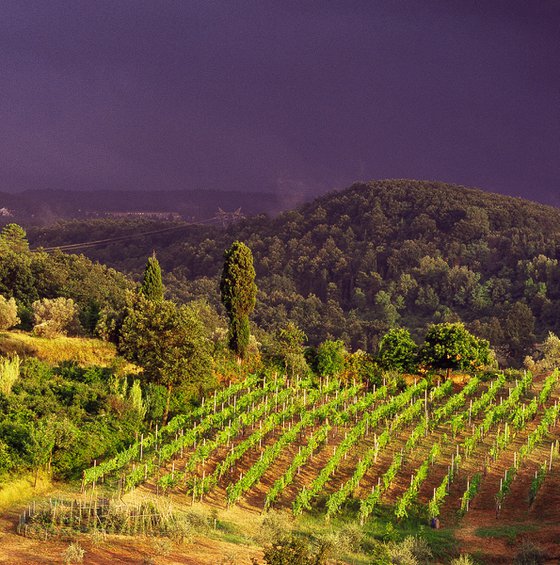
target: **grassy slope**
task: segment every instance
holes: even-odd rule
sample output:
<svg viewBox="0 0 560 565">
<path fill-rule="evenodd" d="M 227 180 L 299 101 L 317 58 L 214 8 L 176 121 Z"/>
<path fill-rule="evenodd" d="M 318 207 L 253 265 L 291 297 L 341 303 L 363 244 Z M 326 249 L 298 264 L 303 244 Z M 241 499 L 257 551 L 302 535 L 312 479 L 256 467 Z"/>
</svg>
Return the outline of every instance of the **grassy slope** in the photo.
<svg viewBox="0 0 560 565">
<path fill-rule="evenodd" d="M 75 361 L 81 366 L 109 366 L 114 362 L 116 355 L 116 350 L 114 345 L 97 339 L 69 337 L 58 337 L 53 339 L 37 337 L 21 332 L 0 332 L 0 354 L 6 355 L 15 353 L 22 357 L 34 357 L 51 364 L 55 364 L 65 361 Z"/>
</svg>

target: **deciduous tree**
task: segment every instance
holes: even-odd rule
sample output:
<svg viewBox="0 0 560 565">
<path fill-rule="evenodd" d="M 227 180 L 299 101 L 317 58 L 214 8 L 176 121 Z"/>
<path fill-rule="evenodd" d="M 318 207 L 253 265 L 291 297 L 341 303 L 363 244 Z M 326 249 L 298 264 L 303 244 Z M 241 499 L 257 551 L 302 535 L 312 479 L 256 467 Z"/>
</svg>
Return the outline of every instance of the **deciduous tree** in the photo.
<svg viewBox="0 0 560 565">
<path fill-rule="evenodd" d="M 164 300 L 155 302 L 139 295 L 129 309 L 121 330 L 119 350 L 124 357 L 140 366 L 149 382 L 165 386 L 167 390 L 166 408 L 162 420 L 167 421 L 172 390 L 180 385 L 203 383 L 211 374 L 211 344 L 204 326 L 193 310 L 187 306 L 178 306 L 172 302 Z"/>
<path fill-rule="evenodd" d="M 395 328 L 390 330 L 384 335 L 379 344 L 378 359 L 380 366 L 386 370 L 393 370 L 401 372 L 411 372 L 416 368 L 418 347 L 411 337 L 409 330 L 402 328 Z"/>
<path fill-rule="evenodd" d="M 490 358 L 490 349 L 488 341 L 477 337 L 468 332 L 462 323 L 444 323 L 431 325 L 426 335 L 425 340 L 420 352 L 420 361 L 428 369 L 446 369 L 448 379 L 452 369 L 471 370 L 479 368 L 488 362 Z"/>
</svg>

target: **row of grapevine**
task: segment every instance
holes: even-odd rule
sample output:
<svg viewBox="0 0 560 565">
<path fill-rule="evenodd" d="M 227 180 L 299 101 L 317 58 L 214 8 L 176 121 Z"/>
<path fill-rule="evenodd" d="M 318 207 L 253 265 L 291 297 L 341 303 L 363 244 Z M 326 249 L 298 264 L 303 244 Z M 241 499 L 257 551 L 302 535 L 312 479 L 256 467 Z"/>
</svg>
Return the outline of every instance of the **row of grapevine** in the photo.
<svg viewBox="0 0 560 565">
<path fill-rule="evenodd" d="M 481 412 L 486 409 L 495 398 L 497 394 L 503 387 L 506 380 L 505 375 L 501 374 L 491 383 L 486 392 L 476 399 L 472 400 L 468 412 L 463 412 L 455 416 L 451 420 L 451 425 L 453 437 L 456 437 L 457 433 L 465 428 L 467 424 Z"/>
<path fill-rule="evenodd" d="M 187 479 L 200 463 L 204 463 L 211 455 L 215 451 L 222 445 L 229 445 L 230 441 L 242 433 L 245 428 L 254 425 L 280 405 L 286 410 L 286 401 L 289 401 L 289 408 L 295 404 L 296 397 L 293 389 L 286 388 L 275 392 L 270 400 L 266 396 L 266 401 L 254 406 L 247 412 L 239 414 L 217 433 L 214 438 L 207 441 L 206 438 L 196 446 L 194 451 L 189 456 L 184 468 L 184 478 Z M 174 471 L 162 476 L 157 482 L 164 491 L 179 484 L 181 476 Z M 311 393 L 308 397 L 310 403 L 316 397 Z M 308 404 L 304 399 L 304 405 Z"/>
<path fill-rule="evenodd" d="M 318 475 L 308 488 L 303 488 L 296 497 L 293 504 L 293 514 L 299 514 L 305 509 L 311 509 L 311 500 L 316 497 L 333 474 L 349 449 L 355 445 L 358 440 L 381 421 L 395 414 L 412 400 L 414 396 L 427 388 L 427 381 L 423 379 L 414 385 L 374 411 L 366 414 L 352 429 L 337 447 L 328 463 L 323 467 Z M 421 410 L 424 402 L 420 400 L 399 414 L 399 420 L 412 419 L 413 415 L 407 416 L 419 405 L 420 410 L 415 410 L 418 414 Z"/>
<path fill-rule="evenodd" d="M 527 441 L 521 448 L 514 458 L 514 464 L 505 471 L 504 477 L 500 482 L 500 488 L 495 498 L 500 507 L 510 490 L 511 484 L 517 474 L 520 465 L 545 438 L 548 434 L 551 428 L 555 426 L 556 424 L 560 409 L 557 403 L 546 410 L 539 424 L 527 437 Z"/>
<path fill-rule="evenodd" d="M 280 478 L 276 480 L 273 486 L 267 494 L 265 501 L 265 509 L 271 506 L 285 487 L 291 484 L 296 474 L 299 470 L 308 460 L 319 445 L 326 441 L 331 426 L 327 423 L 313 434 L 309 438 L 305 446 L 301 449 L 288 468 Z M 376 400 L 386 398 L 387 394 L 387 387 L 383 386 L 374 393 L 363 399 L 366 402 L 360 402 L 352 405 L 342 412 L 336 414 L 335 424 L 348 421 L 348 416 L 364 410 Z"/>
<path fill-rule="evenodd" d="M 520 397 L 530 389 L 533 379 L 531 373 L 526 373 L 522 380 L 518 382 L 514 388 L 510 389 L 508 397 L 499 404 L 495 404 L 487 412 L 482 422 L 478 425 L 473 427 L 472 433 L 457 447 L 457 456 L 453 457 L 447 473 L 442 480 L 439 486 L 435 488 L 433 496 L 428 505 L 428 512 L 431 517 L 437 517 L 448 493 L 448 489 L 460 467 L 463 459 L 458 451 L 462 451 L 465 457 L 469 457 L 484 437 L 494 425 L 511 417 L 515 417 L 516 411 L 520 409 L 519 403 Z M 503 432 L 499 432 L 497 436 L 512 438 L 507 422 Z"/>
<path fill-rule="evenodd" d="M 360 384 L 343 390 L 336 394 L 335 398 L 307 411 L 306 406 L 310 404 L 315 404 L 321 394 L 318 390 L 309 401 L 305 404 L 296 404 L 282 412 L 271 414 L 264 423 L 260 424 L 259 429 L 243 441 L 232 448 L 229 454 L 217 465 L 212 474 L 205 476 L 200 480 L 193 476 L 191 488 L 194 496 L 201 495 L 215 486 L 220 478 L 248 451 L 260 444 L 265 436 L 287 419 L 297 414 L 306 419 L 307 425 L 316 419 L 326 418 L 333 415 L 344 402 L 358 393 L 360 389 Z M 332 381 L 328 389 L 323 390 L 325 395 L 341 386 L 337 381 Z M 293 429 L 290 423 L 289 430 Z"/>
<path fill-rule="evenodd" d="M 84 471 L 83 482 L 84 487 L 121 470 L 131 463 L 142 461 L 144 456 L 150 453 L 151 449 L 157 449 L 158 444 L 162 439 L 174 435 L 183 435 L 184 427 L 198 419 L 203 420 L 213 413 L 214 417 L 212 424 L 223 422 L 234 413 L 244 410 L 249 405 L 267 392 L 273 386 L 274 382 L 269 382 L 267 386 L 250 390 L 257 382 L 257 376 L 250 376 L 245 381 L 231 385 L 227 388 L 215 394 L 212 402 L 206 402 L 188 414 L 175 417 L 165 426 L 158 430 L 156 425 L 156 432 L 144 435 L 126 449 L 109 459 Z M 236 402 L 224 408 L 224 403 L 246 389 L 250 391 Z M 215 408 L 221 403 L 222 409 L 217 413 Z"/>
<path fill-rule="evenodd" d="M 429 454 L 421 464 L 411 480 L 410 486 L 408 488 L 398 499 L 395 506 L 395 515 L 399 518 L 408 517 L 407 509 L 417 499 L 420 487 L 428 476 L 429 467 L 434 464 L 435 460 L 440 455 L 440 447 L 439 443 L 435 443 L 432 447 Z"/>
<path fill-rule="evenodd" d="M 379 480 L 378 485 L 372 491 L 370 495 L 361 501 L 360 506 L 360 518 L 362 523 L 370 516 L 374 509 L 380 501 L 384 491 L 388 489 L 394 480 L 404 461 L 404 455 L 415 447 L 419 441 L 428 432 L 428 427 L 426 422 L 420 422 L 412 431 L 405 445 L 404 450 L 394 455 L 393 460 L 389 468 Z M 453 414 L 453 411 L 464 405 L 468 396 L 472 395 L 478 387 L 479 381 L 475 379 L 471 387 L 467 388 L 467 394 L 461 394 L 453 396 L 440 408 L 435 411 L 429 423 L 429 428 L 433 429 L 440 423 L 442 419 L 447 418 Z M 458 414 L 458 417 L 463 418 L 469 412 L 470 408 Z M 459 396 L 460 402 L 456 401 Z"/>
</svg>

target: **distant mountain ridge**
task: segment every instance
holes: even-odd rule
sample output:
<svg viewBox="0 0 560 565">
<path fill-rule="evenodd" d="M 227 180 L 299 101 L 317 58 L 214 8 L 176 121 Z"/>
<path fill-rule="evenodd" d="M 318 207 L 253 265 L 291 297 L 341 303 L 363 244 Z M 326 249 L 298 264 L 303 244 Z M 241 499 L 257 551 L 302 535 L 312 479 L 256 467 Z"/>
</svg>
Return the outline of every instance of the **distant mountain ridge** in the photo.
<svg viewBox="0 0 560 565">
<path fill-rule="evenodd" d="M 195 190 L 173 191 L 112 191 L 108 190 L 88 191 L 46 190 L 28 190 L 20 193 L 0 192 L 0 208 L 6 208 L 11 212 L 13 221 L 29 225 L 48 225 L 58 220 L 79 219 L 87 219 L 106 216 L 111 214 L 140 213 L 160 214 L 165 213 L 173 214 L 189 221 L 206 219 L 215 215 L 219 208 L 229 213 L 239 209 L 246 216 L 262 213 L 275 214 L 284 209 L 287 205 L 281 195 L 272 193 L 246 193 L 235 191 L 217 191 Z"/>
</svg>

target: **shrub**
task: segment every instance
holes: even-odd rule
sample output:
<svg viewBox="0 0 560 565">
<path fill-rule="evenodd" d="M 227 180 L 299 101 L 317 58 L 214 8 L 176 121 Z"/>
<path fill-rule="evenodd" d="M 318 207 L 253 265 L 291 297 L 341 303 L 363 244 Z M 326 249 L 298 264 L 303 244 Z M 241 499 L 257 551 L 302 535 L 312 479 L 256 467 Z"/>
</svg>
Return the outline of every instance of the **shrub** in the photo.
<svg viewBox="0 0 560 565">
<path fill-rule="evenodd" d="M 86 551 L 76 542 L 72 542 L 68 547 L 62 554 L 65 564 L 78 563 L 82 563 Z"/>
<path fill-rule="evenodd" d="M 262 521 L 256 536 L 256 540 L 261 544 L 274 543 L 280 540 L 290 534 L 293 528 L 293 521 L 289 513 L 273 510 L 271 510 L 265 514 Z"/>
<path fill-rule="evenodd" d="M 268 565 L 322 565 L 326 563 L 325 548 L 321 547 L 314 553 L 303 540 L 294 537 L 285 538 L 274 543 L 264 550 L 264 563 Z"/>
<path fill-rule="evenodd" d="M 4 296 L 0 295 L 0 330 L 7 330 L 17 325 L 20 321 L 20 320 L 17 314 L 17 306 L 14 298 L 6 299 Z"/>
<path fill-rule="evenodd" d="M 430 561 L 432 557 L 432 553 L 426 541 L 420 537 L 408 536 L 402 542 L 389 544 L 388 551 L 391 563 L 401 565 L 418 565 L 422 563 L 426 563 Z"/>
<path fill-rule="evenodd" d="M 474 565 L 474 562 L 471 557 L 467 554 L 463 554 L 458 557 L 459 558 L 454 558 L 450 563 L 450 565 Z"/>
<path fill-rule="evenodd" d="M 77 335 L 80 331 L 80 327 L 77 307 L 73 300 L 60 297 L 55 299 L 42 299 L 34 302 L 32 306 L 34 317 L 34 325 L 33 332 L 38 336 L 52 338 L 61 335 Z"/>
<path fill-rule="evenodd" d="M 529 542 L 524 542 L 520 550 L 517 554 L 513 562 L 516 565 L 540 565 L 545 563 L 545 555 L 540 547 Z"/>
<path fill-rule="evenodd" d="M 13 386 L 20 374 L 20 358 L 15 354 L 12 358 L 0 358 L 0 390 L 6 397 L 10 394 Z"/>
</svg>

